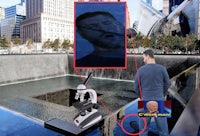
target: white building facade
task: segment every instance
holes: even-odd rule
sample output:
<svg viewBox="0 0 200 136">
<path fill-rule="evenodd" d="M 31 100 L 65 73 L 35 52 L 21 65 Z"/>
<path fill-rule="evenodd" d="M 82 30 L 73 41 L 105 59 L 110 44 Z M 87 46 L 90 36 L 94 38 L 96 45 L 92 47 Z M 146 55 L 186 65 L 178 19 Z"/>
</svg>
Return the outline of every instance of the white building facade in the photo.
<svg viewBox="0 0 200 136">
<path fill-rule="evenodd" d="M 73 17 L 74 9 L 74 1 L 72 0 L 26 0 L 27 15 L 25 20 L 21 23 L 20 32 L 21 30 L 21 38 L 24 42 L 30 39 L 34 42 L 42 42 L 42 43 L 48 40 L 49 39 L 52 41 L 59 38 L 59 40 L 63 41 L 65 39 L 69 39 L 72 43 L 74 39 L 74 15 Z"/>
<path fill-rule="evenodd" d="M 0 8 L 0 38 L 1 36 L 1 20 L 5 18 L 5 8 L 1 7 Z"/>
<path fill-rule="evenodd" d="M 0 8 L 0 20 L 5 18 L 5 8 L 1 7 Z"/>
</svg>

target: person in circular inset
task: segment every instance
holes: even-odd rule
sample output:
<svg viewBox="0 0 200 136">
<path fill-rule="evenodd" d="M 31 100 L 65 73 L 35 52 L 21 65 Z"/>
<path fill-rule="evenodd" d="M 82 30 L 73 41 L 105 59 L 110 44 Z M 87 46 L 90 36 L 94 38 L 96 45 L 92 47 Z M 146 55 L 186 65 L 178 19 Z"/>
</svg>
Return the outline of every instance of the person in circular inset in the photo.
<svg viewBox="0 0 200 136">
<path fill-rule="evenodd" d="M 124 67 L 125 65 L 125 29 L 123 25 L 118 21 L 116 19 L 113 15 L 108 12 L 102 11 L 98 11 L 94 12 L 89 12 L 82 14 L 76 18 L 76 23 L 77 31 L 80 35 L 83 38 L 87 40 L 91 43 L 92 43 L 94 49 L 92 53 L 82 58 L 76 60 L 76 66 L 79 67 Z M 80 45 L 75 45 L 78 46 Z"/>
</svg>

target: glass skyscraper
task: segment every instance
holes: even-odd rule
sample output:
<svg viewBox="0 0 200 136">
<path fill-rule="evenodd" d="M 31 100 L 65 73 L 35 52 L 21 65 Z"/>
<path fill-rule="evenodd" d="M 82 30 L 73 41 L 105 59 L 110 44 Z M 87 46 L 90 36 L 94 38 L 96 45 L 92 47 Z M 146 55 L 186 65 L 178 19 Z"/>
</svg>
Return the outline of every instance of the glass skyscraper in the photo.
<svg viewBox="0 0 200 136">
<path fill-rule="evenodd" d="M 5 35 L 6 37 L 9 41 L 14 39 L 18 37 L 20 37 L 20 25 L 21 21 L 25 19 L 26 15 L 26 12 L 24 0 L 22 0 L 21 3 L 7 8 L 5 8 L 5 19 L 1 20 L 1 36 Z"/>
</svg>

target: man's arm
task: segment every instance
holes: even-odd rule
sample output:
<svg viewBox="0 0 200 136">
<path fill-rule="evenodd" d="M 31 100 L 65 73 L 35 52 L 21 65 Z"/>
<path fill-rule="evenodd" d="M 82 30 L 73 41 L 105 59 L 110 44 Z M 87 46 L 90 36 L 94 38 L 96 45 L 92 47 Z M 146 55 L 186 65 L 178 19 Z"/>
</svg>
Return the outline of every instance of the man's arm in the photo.
<svg viewBox="0 0 200 136">
<path fill-rule="evenodd" d="M 139 79 L 138 81 L 139 76 L 138 71 L 135 76 L 134 82 L 135 80 L 134 85 L 134 90 L 138 96 L 140 96 L 139 91 L 139 83 L 138 85 L 139 81 L 138 83 Z"/>
<path fill-rule="evenodd" d="M 166 96 L 168 89 L 170 86 L 170 81 L 168 73 L 165 67 L 164 69 L 164 89 L 163 87 L 164 91 L 164 96 Z"/>
</svg>

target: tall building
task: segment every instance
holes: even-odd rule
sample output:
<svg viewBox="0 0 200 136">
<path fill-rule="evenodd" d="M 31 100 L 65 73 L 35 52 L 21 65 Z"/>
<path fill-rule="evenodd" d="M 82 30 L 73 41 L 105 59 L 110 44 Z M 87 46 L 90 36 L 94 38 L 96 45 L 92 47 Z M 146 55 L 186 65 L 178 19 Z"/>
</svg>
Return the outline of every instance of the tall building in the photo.
<svg viewBox="0 0 200 136">
<path fill-rule="evenodd" d="M 35 42 L 42 42 L 42 43 L 48 40 L 49 39 L 52 41 L 59 38 L 59 40 L 63 41 L 64 39 L 68 39 L 72 42 L 73 42 L 74 32 L 73 34 L 74 29 L 73 27 L 74 23 L 73 18 L 74 18 L 73 14 L 74 10 L 74 1 L 72 0 L 26 0 L 26 8 L 27 8 L 26 12 L 27 18 L 23 21 L 22 21 L 20 29 L 21 33 L 21 38 L 24 42 L 28 40 L 29 39 L 33 40 Z"/>
<path fill-rule="evenodd" d="M 0 20 L 5 18 L 5 8 L 1 7 L 0 8 Z"/>
<path fill-rule="evenodd" d="M 5 18 L 5 9 L 2 7 L 0 7 L 0 38 L 1 36 L 1 20 Z"/>
<path fill-rule="evenodd" d="M 24 20 L 26 15 L 25 10 L 26 12 L 25 8 L 25 4 L 24 0 L 22 0 L 21 3 L 7 8 L 5 8 L 5 19 L 2 19 L 1 22 L 1 36 L 4 35 L 6 36 L 7 40 L 9 40 L 9 41 L 16 38 L 16 37 L 20 37 L 20 24 L 22 20 Z"/>
</svg>

